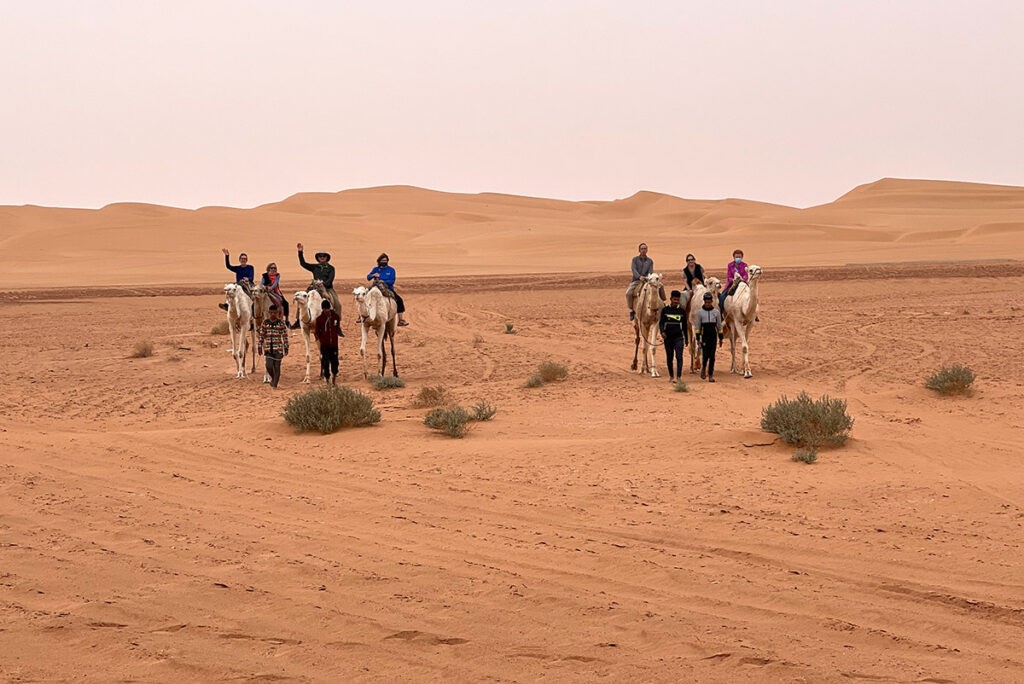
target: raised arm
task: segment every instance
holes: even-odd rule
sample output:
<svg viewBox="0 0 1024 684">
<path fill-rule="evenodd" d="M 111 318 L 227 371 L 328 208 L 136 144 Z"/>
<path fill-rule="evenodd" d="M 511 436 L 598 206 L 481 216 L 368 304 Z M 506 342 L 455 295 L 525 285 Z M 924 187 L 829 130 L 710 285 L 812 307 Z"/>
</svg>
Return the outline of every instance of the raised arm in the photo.
<svg viewBox="0 0 1024 684">
<path fill-rule="evenodd" d="M 314 266 L 305 261 L 303 252 L 304 252 L 302 243 L 297 243 L 297 249 L 299 262 L 301 267 L 307 270 L 312 272 L 314 270 Z"/>
</svg>

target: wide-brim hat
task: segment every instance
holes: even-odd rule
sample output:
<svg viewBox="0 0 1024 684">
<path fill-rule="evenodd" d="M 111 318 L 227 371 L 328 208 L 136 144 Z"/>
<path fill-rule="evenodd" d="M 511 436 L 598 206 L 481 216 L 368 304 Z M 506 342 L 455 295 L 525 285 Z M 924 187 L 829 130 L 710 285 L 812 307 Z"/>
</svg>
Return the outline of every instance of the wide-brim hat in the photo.
<svg viewBox="0 0 1024 684">
<path fill-rule="evenodd" d="M 331 257 L 330 253 L 324 252 L 318 252 L 314 255 L 317 260 L 321 255 L 326 257 L 327 261 L 330 261 Z"/>
</svg>

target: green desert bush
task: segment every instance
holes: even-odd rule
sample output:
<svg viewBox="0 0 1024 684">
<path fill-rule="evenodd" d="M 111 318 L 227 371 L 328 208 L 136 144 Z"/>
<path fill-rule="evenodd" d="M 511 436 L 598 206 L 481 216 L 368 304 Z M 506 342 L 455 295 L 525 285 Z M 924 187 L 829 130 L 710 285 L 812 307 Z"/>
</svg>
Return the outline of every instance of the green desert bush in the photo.
<svg viewBox="0 0 1024 684">
<path fill-rule="evenodd" d="M 134 346 L 131 354 L 131 358 L 147 358 L 153 356 L 154 352 L 154 346 L 152 342 L 148 341 L 138 341 Z"/>
<path fill-rule="evenodd" d="M 971 386 L 976 376 L 969 367 L 961 365 L 955 365 L 948 367 L 943 367 L 926 380 L 925 386 L 944 395 L 962 394 L 966 395 L 971 393 Z"/>
<path fill-rule="evenodd" d="M 220 322 L 212 327 L 210 333 L 212 335 L 227 335 L 229 331 L 229 327 L 226 320 Z"/>
<path fill-rule="evenodd" d="M 679 392 L 688 392 L 689 390 L 688 386 L 686 382 L 682 380 L 677 380 L 673 385 L 674 391 Z"/>
<path fill-rule="evenodd" d="M 800 448 L 792 455 L 792 460 L 798 462 L 802 462 L 806 464 L 812 464 L 817 460 L 818 454 L 817 450 L 813 448 Z"/>
<path fill-rule="evenodd" d="M 542 381 L 546 383 L 567 378 L 568 372 L 566 366 L 550 361 L 544 361 L 538 367 L 537 371 Z"/>
<path fill-rule="evenodd" d="M 342 427 L 355 427 L 371 425 L 380 421 L 381 417 L 380 411 L 375 409 L 372 398 L 347 387 L 329 387 L 314 389 L 292 396 L 285 405 L 282 414 L 286 422 L 298 431 L 316 431 L 325 434 L 331 433 Z"/>
<path fill-rule="evenodd" d="M 400 378 L 392 376 L 371 375 L 369 380 L 374 389 L 379 390 L 401 388 L 405 387 L 405 382 Z"/>
<path fill-rule="evenodd" d="M 446 405 L 450 402 L 450 396 L 446 388 L 441 384 L 436 386 L 426 386 L 422 388 L 413 400 L 413 406 L 419 408 L 428 408 Z"/>
<path fill-rule="evenodd" d="M 835 446 L 843 444 L 848 437 L 854 421 L 846 412 L 847 405 L 845 400 L 830 398 L 827 394 L 816 400 L 812 400 L 806 392 L 801 392 L 794 401 L 783 395 L 776 403 L 763 408 L 761 426 L 763 430 L 778 434 L 785 442 L 793 445 L 815 449 L 821 446 Z"/>
<path fill-rule="evenodd" d="M 470 416 L 472 421 L 487 421 L 491 420 L 498 410 L 498 409 L 485 400 L 480 400 L 470 408 L 471 413 Z"/>
<path fill-rule="evenodd" d="M 504 333 L 513 335 L 518 333 L 518 331 L 514 329 L 514 323 L 506 323 Z"/>
<path fill-rule="evenodd" d="M 542 386 L 544 382 L 540 374 L 539 373 L 535 373 L 528 378 L 524 386 L 528 388 L 533 388 Z"/>
<path fill-rule="evenodd" d="M 461 438 L 465 436 L 471 416 L 462 406 L 456 406 L 440 407 L 428 412 L 424 418 L 424 423 L 427 427 L 441 431 L 450 437 Z"/>
</svg>

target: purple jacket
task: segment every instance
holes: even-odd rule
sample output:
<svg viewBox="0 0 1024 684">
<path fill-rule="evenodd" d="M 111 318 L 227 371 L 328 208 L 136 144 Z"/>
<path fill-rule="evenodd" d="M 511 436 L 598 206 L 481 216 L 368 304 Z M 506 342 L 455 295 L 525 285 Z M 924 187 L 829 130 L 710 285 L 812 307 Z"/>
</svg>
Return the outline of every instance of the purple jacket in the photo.
<svg viewBox="0 0 1024 684">
<path fill-rule="evenodd" d="M 739 277 L 745 282 L 748 282 L 747 264 L 742 261 L 737 265 L 733 259 L 728 263 L 727 270 L 727 276 L 726 289 L 731 285 L 738 272 Z"/>
</svg>

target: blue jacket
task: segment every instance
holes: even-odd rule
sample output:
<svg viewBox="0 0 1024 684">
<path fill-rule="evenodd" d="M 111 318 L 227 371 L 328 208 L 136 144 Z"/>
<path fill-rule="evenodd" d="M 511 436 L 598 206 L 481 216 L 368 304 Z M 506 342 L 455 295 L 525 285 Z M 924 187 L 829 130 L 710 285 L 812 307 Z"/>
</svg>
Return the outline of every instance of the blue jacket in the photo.
<svg viewBox="0 0 1024 684">
<path fill-rule="evenodd" d="M 227 269 L 235 273 L 237 283 L 244 279 L 248 279 L 250 282 L 254 281 L 254 268 L 252 265 L 240 266 L 232 266 L 230 263 L 229 256 L 225 254 L 225 264 Z"/>
<path fill-rule="evenodd" d="M 396 273 L 394 268 L 389 265 L 382 269 L 379 266 L 374 268 L 367 276 L 367 281 L 371 280 L 376 276 L 380 281 L 384 283 L 393 291 L 396 278 Z"/>
</svg>

